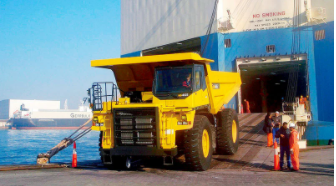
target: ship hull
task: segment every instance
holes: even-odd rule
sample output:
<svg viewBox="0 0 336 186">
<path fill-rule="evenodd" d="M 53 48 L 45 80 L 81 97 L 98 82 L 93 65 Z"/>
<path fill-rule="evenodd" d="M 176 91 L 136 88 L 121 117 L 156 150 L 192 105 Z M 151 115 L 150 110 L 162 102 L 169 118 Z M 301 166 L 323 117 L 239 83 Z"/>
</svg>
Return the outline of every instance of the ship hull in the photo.
<svg viewBox="0 0 336 186">
<path fill-rule="evenodd" d="M 16 119 L 18 118 L 12 120 L 12 129 L 21 130 L 69 130 L 78 129 L 78 127 L 84 124 L 89 119 L 40 119 L 36 118 L 37 119 L 24 118 Z M 88 126 L 83 127 L 83 129 L 89 128 L 90 124 L 86 125 Z"/>
</svg>

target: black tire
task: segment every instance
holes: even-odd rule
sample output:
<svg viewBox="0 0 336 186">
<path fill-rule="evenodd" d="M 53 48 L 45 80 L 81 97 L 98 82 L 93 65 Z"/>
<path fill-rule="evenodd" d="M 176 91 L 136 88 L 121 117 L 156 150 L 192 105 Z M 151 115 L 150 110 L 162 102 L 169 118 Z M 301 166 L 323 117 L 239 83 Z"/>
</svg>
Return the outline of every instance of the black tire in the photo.
<svg viewBox="0 0 336 186">
<path fill-rule="evenodd" d="M 212 133 L 210 123 L 207 117 L 205 116 L 200 115 L 196 115 L 194 120 L 194 124 L 192 129 L 185 131 L 184 136 L 184 146 L 185 160 L 187 164 L 191 169 L 191 170 L 198 171 L 204 171 L 208 169 L 209 169 L 211 162 L 213 150 L 212 145 Z M 208 147 L 209 147 L 207 156 L 204 155 L 203 150 L 202 142 L 203 140 L 203 133 L 205 129 L 207 131 L 209 143 Z"/>
<path fill-rule="evenodd" d="M 126 157 L 118 156 L 112 156 L 112 164 L 107 166 L 109 167 L 108 168 L 112 170 L 122 170 L 126 169 Z"/>
<path fill-rule="evenodd" d="M 112 164 L 106 164 L 104 161 L 102 149 L 102 143 L 103 133 L 101 130 L 99 138 L 99 152 L 101 161 L 104 165 L 106 167 L 109 169 L 116 170 L 125 169 L 126 167 L 126 159 L 125 157 L 117 156 L 112 156 Z M 110 160 L 109 158 L 108 160 Z"/>
<path fill-rule="evenodd" d="M 216 137 L 217 145 L 217 152 L 218 154 L 227 155 L 232 155 L 236 153 L 238 149 L 239 143 L 239 124 L 238 117 L 234 109 L 225 109 L 222 111 L 218 112 L 216 116 L 217 118 L 217 126 L 216 133 L 217 133 Z M 236 127 L 236 136 L 234 136 L 232 131 L 233 129 L 233 121 L 235 121 Z"/>
<path fill-rule="evenodd" d="M 102 143 L 103 133 L 101 130 L 99 137 L 99 153 L 102 164 L 103 162 L 104 164 L 103 160 L 102 147 Z"/>
<path fill-rule="evenodd" d="M 112 163 L 111 165 L 109 161 L 109 164 L 106 164 L 103 162 L 104 167 L 108 168 L 110 170 L 125 170 L 126 168 L 126 159 L 125 157 L 117 156 L 112 156 Z"/>
</svg>

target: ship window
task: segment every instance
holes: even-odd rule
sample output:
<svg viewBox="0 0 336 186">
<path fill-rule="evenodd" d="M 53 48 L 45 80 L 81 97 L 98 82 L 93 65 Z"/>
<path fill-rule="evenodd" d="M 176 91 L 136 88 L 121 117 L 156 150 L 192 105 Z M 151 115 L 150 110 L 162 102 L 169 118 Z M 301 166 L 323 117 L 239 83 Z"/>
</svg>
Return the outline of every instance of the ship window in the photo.
<svg viewBox="0 0 336 186">
<path fill-rule="evenodd" d="M 226 39 L 225 38 L 224 43 L 225 48 L 230 48 L 231 46 L 231 39 Z"/>
<path fill-rule="evenodd" d="M 275 45 L 267 45 L 266 48 L 266 52 L 269 53 L 275 53 Z"/>
<path fill-rule="evenodd" d="M 315 40 L 320 40 L 325 39 L 325 30 L 319 30 L 315 31 Z"/>
</svg>

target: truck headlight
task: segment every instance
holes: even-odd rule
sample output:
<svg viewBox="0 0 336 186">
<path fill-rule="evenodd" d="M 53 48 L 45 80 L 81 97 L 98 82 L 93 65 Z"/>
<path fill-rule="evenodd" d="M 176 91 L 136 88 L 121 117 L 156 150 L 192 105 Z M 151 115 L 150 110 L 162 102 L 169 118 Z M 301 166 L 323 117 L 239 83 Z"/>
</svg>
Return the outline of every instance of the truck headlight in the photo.
<svg viewBox="0 0 336 186">
<path fill-rule="evenodd" d="M 178 120 L 177 125 L 188 125 L 190 123 L 187 121 L 179 121 Z"/>
<path fill-rule="evenodd" d="M 186 93 L 181 93 L 183 94 L 178 94 L 178 97 L 186 97 L 190 94 Z"/>
<path fill-rule="evenodd" d="M 94 123 L 94 126 L 100 127 L 104 125 L 103 123 Z"/>
</svg>

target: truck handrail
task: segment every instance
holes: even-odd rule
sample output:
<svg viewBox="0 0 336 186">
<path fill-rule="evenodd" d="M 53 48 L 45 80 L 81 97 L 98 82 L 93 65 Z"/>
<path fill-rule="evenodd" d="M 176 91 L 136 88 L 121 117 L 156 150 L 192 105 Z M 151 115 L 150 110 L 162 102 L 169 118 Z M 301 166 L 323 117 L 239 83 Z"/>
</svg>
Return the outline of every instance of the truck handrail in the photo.
<svg viewBox="0 0 336 186">
<path fill-rule="evenodd" d="M 112 109 L 112 103 L 113 101 L 117 102 L 118 100 L 117 96 L 118 94 L 118 89 L 117 85 L 113 82 L 95 82 L 92 84 L 91 91 L 92 89 L 90 96 L 90 103 L 93 111 L 99 111 L 103 110 L 103 101 L 107 103 L 110 101 L 111 107 Z"/>
</svg>

